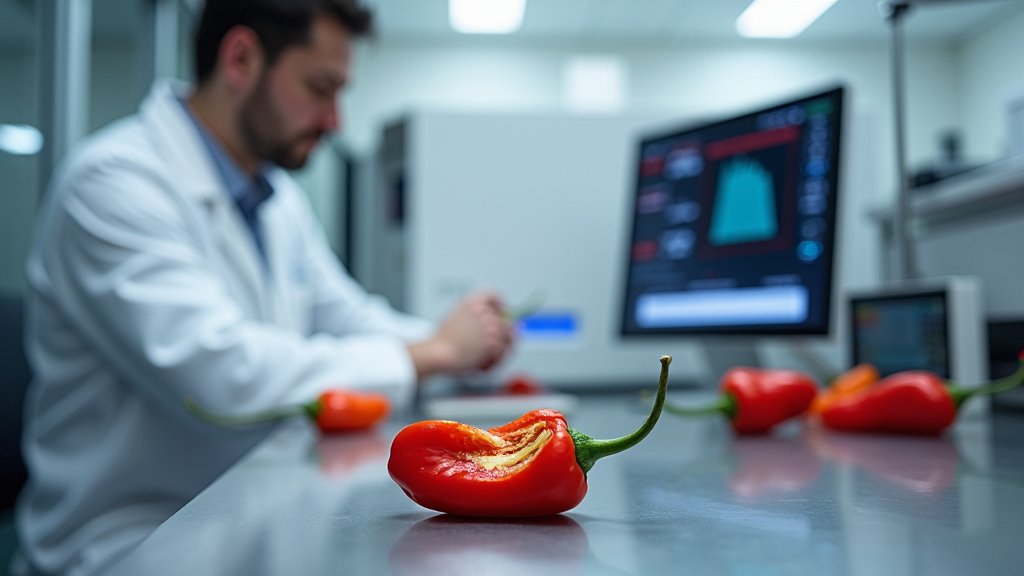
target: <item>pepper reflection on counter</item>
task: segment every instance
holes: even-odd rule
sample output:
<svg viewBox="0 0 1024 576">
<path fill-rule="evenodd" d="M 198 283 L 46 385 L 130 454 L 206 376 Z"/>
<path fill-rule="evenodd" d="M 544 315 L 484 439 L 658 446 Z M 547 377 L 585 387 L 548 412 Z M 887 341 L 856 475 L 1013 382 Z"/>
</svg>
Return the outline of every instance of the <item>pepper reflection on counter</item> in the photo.
<svg viewBox="0 0 1024 576">
<path fill-rule="evenodd" d="M 384 461 L 387 455 L 388 443 L 374 429 L 361 433 L 353 433 L 345 435 L 324 436 L 318 439 L 315 446 L 315 455 L 320 471 L 329 476 L 340 478 L 348 475 L 362 466 L 376 460 Z"/>
<path fill-rule="evenodd" d="M 766 437 L 739 437 L 732 445 L 730 452 L 735 461 L 735 466 L 727 481 L 732 494 L 743 501 L 752 502 L 770 500 L 777 497 L 799 492 L 813 484 L 820 474 L 822 466 L 821 460 L 802 438 Z"/>
<path fill-rule="evenodd" d="M 944 492 L 955 484 L 960 457 L 957 447 L 953 441 L 944 437 L 927 437 L 897 436 L 889 437 L 840 434 L 823 430 L 811 430 L 807 436 L 814 451 L 823 458 L 840 464 L 851 465 L 897 488 L 919 495 L 936 495 Z"/>
<path fill-rule="evenodd" d="M 393 576 L 433 574 L 438 575 L 526 574 L 539 573 L 568 574 L 583 574 L 589 548 L 588 538 L 582 526 L 570 516 L 561 515 L 532 519 L 510 520 L 487 520 L 439 515 L 419 521 L 408 528 L 393 545 L 388 559 Z"/>
</svg>

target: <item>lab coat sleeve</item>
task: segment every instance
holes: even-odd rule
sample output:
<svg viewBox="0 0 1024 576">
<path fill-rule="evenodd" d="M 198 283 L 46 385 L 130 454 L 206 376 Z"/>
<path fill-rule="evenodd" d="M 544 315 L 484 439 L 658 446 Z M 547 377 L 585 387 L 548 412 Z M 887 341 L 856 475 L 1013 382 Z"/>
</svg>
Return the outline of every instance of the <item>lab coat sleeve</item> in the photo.
<svg viewBox="0 0 1024 576">
<path fill-rule="evenodd" d="M 321 227 L 313 214 L 305 195 L 300 192 L 290 196 L 300 201 L 301 205 L 296 207 L 295 213 L 302 215 L 305 253 L 309 259 L 308 266 L 313 276 L 314 293 L 312 315 L 314 332 L 322 331 L 339 336 L 347 336 L 359 334 L 389 334 L 397 336 L 408 342 L 423 340 L 433 333 L 435 326 L 428 320 L 397 311 L 384 298 L 369 293 L 351 277 L 331 250 Z"/>
<path fill-rule="evenodd" d="M 196 205 L 166 191 L 170 188 L 158 169 L 147 171 L 132 163 L 121 166 L 116 160 L 87 163 L 87 167 L 71 171 L 60 188 L 65 200 L 53 216 L 41 262 L 67 317 L 119 378 L 147 394 L 180 404 L 189 395 L 211 409 L 226 413 L 247 413 L 283 404 L 307 402 L 328 386 L 346 386 L 381 390 L 400 403 L 411 398 L 416 374 L 402 339 L 385 333 L 354 335 L 342 338 L 325 334 L 309 336 L 279 326 L 247 319 L 224 285 L 207 254 L 210 231 L 202 228 Z"/>
</svg>

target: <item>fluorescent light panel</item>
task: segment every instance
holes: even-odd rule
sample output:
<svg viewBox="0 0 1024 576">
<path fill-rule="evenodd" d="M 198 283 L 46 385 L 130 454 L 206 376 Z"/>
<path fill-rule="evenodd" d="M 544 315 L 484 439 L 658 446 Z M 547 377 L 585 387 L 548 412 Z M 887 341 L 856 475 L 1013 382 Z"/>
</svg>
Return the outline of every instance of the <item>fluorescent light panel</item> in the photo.
<svg viewBox="0 0 1024 576">
<path fill-rule="evenodd" d="M 572 57 L 564 63 L 562 73 L 563 101 L 568 109 L 574 112 L 589 113 L 608 113 L 619 112 L 625 107 L 627 100 L 627 83 L 628 68 L 623 58 L 609 55 L 582 55 Z"/>
<path fill-rule="evenodd" d="M 789 38 L 797 36 L 834 4 L 838 0 L 754 0 L 736 21 L 736 29 L 742 35 L 748 37 L 773 38 Z"/>
<path fill-rule="evenodd" d="M 43 136 L 39 130 L 32 126 L 23 124 L 0 124 L 0 151 L 6 152 L 15 155 L 33 155 L 38 153 L 42 148 L 44 140 Z"/>
<path fill-rule="evenodd" d="M 461 33 L 480 34 L 507 34 L 515 31 L 521 26 L 525 9 L 526 0 L 449 0 L 449 21 L 452 28 Z"/>
</svg>

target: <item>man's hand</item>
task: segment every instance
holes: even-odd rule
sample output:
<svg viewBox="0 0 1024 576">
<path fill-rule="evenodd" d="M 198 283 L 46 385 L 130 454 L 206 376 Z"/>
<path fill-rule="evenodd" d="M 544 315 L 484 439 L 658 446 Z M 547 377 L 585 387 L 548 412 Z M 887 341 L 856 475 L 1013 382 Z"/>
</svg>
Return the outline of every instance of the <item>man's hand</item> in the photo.
<svg viewBox="0 0 1024 576">
<path fill-rule="evenodd" d="M 485 292 L 473 294 L 464 299 L 446 318 L 435 333 L 427 340 L 409 345 L 409 351 L 420 379 L 437 374 L 446 373 L 451 374 L 477 370 L 487 370 L 499 363 L 508 353 L 514 341 L 513 327 L 504 317 L 502 302 L 497 295 Z"/>
</svg>

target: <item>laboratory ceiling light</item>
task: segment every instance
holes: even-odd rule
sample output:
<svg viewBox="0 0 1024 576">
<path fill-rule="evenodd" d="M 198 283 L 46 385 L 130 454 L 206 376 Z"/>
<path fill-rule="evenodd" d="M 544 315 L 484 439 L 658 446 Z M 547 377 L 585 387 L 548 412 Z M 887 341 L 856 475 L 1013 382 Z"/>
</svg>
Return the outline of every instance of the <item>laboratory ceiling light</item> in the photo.
<svg viewBox="0 0 1024 576">
<path fill-rule="evenodd" d="M 9 153 L 15 155 L 33 155 L 38 153 L 42 148 L 44 139 L 40 131 L 33 126 L 20 124 L 0 124 L 0 151 Z"/>
<path fill-rule="evenodd" d="M 754 0 L 736 21 L 736 29 L 742 36 L 764 38 L 790 38 L 798 35 L 833 5 L 838 0 Z"/>
<path fill-rule="evenodd" d="M 526 0 L 449 0 L 449 21 L 452 28 L 461 33 L 480 34 L 505 34 L 514 32 L 521 26 L 525 9 Z"/>
</svg>

